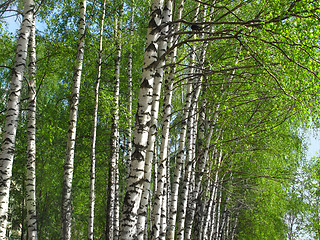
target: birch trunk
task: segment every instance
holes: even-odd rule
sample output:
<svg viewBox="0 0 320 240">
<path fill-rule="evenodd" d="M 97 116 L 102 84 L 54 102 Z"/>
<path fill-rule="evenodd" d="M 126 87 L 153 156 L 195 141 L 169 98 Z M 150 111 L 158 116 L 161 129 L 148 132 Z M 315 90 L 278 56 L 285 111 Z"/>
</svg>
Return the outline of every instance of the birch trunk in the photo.
<svg viewBox="0 0 320 240">
<path fill-rule="evenodd" d="M 61 222 L 62 226 L 61 237 L 62 240 L 67 240 L 71 239 L 72 209 L 71 195 L 72 189 L 73 172 L 74 164 L 74 155 L 76 134 L 77 120 L 77 116 L 79 100 L 80 85 L 81 79 L 83 60 L 84 53 L 85 35 L 85 24 L 86 4 L 86 0 L 81 0 L 80 5 L 79 27 L 78 31 L 79 37 L 79 42 L 77 51 L 77 55 L 73 79 L 72 95 L 71 98 L 70 107 L 69 126 L 67 140 L 67 144 L 66 157 L 64 167 L 64 176 L 62 198 Z"/>
<path fill-rule="evenodd" d="M 166 204 L 167 198 L 165 189 L 167 182 L 167 168 L 168 154 L 169 136 L 170 118 L 171 112 L 172 90 L 172 80 L 167 78 L 165 81 L 165 97 L 163 107 L 162 135 L 160 150 L 160 154 L 158 170 L 158 185 L 157 190 L 155 194 L 152 215 L 154 220 L 152 224 L 152 234 L 151 232 L 152 239 L 165 239 L 166 221 L 166 214 L 167 208 Z"/>
<path fill-rule="evenodd" d="M 115 75 L 113 103 L 112 129 L 113 130 L 111 138 L 111 156 L 109 164 L 109 180 L 108 193 L 107 200 L 108 198 L 107 208 L 106 231 L 106 239 L 116 239 L 118 234 L 116 233 L 120 230 L 116 228 L 118 219 L 119 211 L 118 211 L 116 202 L 117 196 L 118 165 L 119 157 L 119 101 L 120 79 L 120 72 L 121 50 L 121 23 L 116 17 L 115 22 L 115 38 L 116 46 L 115 69 Z"/>
<path fill-rule="evenodd" d="M 180 197 L 180 208 L 179 217 L 177 223 L 177 234 L 176 239 L 179 240 L 183 240 L 184 238 L 184 230 L 186 213 L 188 198 L 190 182 L 191 174 L 192 160 L 193 154 L 192 149 L 194 138 L 193 140 L 194 132 L 194 104 L 196 99 L 192 99 L 193 104 L 192 104 L 187 126 L 188 130 L 187 131 L 187 152 L 186 161 L 185 172 L 182 191 Z"/>
<path fill-rule="evenodd" d="M 115 75 L 116 81 L 115 98 L 117 102 L 115 100 L 117 111 L 115 112 L 114 119 L 116 119 L 114 127 L 117 131 L 118 133 L 116 141 L 117 143 L 117 156 L 115 164 L 115 190 L 114 203 L 115 201 L 114 208 L 114 231 L 113 233 L 114 239 L 118 239 L 119 237 L 120 224 L 119 219 L 120 214 L 119 195 L 119 140 L 119 111 L 120 113 L 119 105 L 120 83 L 121 57 L 122 51 L 121 47 L 122 35 L 121 21 L 123 9 L 123 4 L 121 1 L 121 5 L 119 11 L 119 18 L 117 30 L 117 55 L 115 63 Z"/>
<path fill-rule="evenodd" d="M 155 146 L 156 137 L 157 133 L 158 117 L 159 109 L 159 103 L 164 72 L 165 59 L 158 62 L 158 64 L 155 75 L 153 91 L 153 96 L 152 105 L 150 126 L 146 156 L 145 166 L 144 171 L 144 179 L 142 196 L 140 206 L 138 213 L 137 231 L 139 240 L 143 240 L 143 235 L 145 230 L 147 214 L 147 207 L 149 199 L 150 184 L 151 180 L 152 164 Z M 169 26 L 168 28 L 168 24 L 171 20 L 172 12 L 172 0 L 167 0 L 165 3 L 162 16 L 162 20 L 161 24 L 164 26 L 161 30 L 159 41 L 158 50 L 158 58 L 160 59 L 167 50 L 168 41 L 167 37 Z"/>
<path fill-rule="evenodd" d="M 157 176 L 157 189 L 155 193 L 153 206 L 152 213 L 152 217 L 154 220 L 152 223 L 151 231 L 151 235 L 152 239 L 163 239 L 165 236 L 166 222 L 163 218 L 162 223 L 165 225 L 161 225 L 161 212 L 166 203 L 163 202 L 166 201 L 166 197 L 163 195 L 167 193 L 164 191 L 166 182 L 167 181 L 166 176 L 167 169 L 166 169 L 168 158 L 169 132 L 171 111 L 172 91 L 174 72 L 174 67 L 172 67 L 169 76 L 165 81 L 165 96 L 163 108 L 162 133 L 159 162 Z M 169 19 L 165 21 L 169 22 L 172 21 L 172 1 L 166 1 L 165 7 L 165 11 L 170 12 L 166 15 Z M 171 58 L 171 62 L 174 63 L 176 56 L 176 51 L 175 49 Z M 168 41 L 169 47 L 172 43 L 172 38 Z M 160 234 L 161 228 L 162 226 L 162 231 Z"/>
<path fill-rule="evenodd" d="M 164 181 L 163 192 L 161 202 L 161 211 L 160 228 L 160 232 L 159 239 L 164 240 L 165 240 L 166 235 L 167 223 L 167 210 L 168 206 L 167 202 L 168 198 L 167 191 L 168 193 L 168 182 L 170 181 L 166 180 L 171 176 L 166 174 L 167 172 L 167 167 L 168 165 L 165 161 L 164 166 L 164 170 L 163 168 L 164 173 L 163 178 L 164 176 Z M 167 159 L 168 161 L 168 156 Z"/>
<path fill-rule="evenodd" d="M 188 85 L 183 116 L 182 121 L 180 136 L 179 143 L 178 154 L 176 164 L 176 168 L 175 168 L 171 191 L 170 208 L 170 213 L 168 227 L 167 235 L 167 239 L 174 239 L 175 230 L 177 213 L 178 197 L 179 188 L 184 156 L 185 142 L 188 118 L 189 118 L 189 113 L 191 104 L 193 79 L 190 78 L 188 81 Z M 192 77 L 194 73 L 194 64 L 196 55 L 193 49 L 191 56 L 191 64 L 189 74 Z M 196 22 L 199 12 L 200 2 L 199 4 L 198 2 L 195 14 L 195 20 Z M 196 88 L 195 96 L 198 96 L 200 88 Z M 201 83 L 198 84 L 201 85 Z"/>
<path fill-rule="evenodd" d="M 114 239 L 118 239 L 119 237 L 119 228 L 120 224 L 119 219 L 120 212 L 119 197 L 119 160 L 119 152 L 118 154 L 118 158 L 116 164 L 115 181 L 115 192 L 114 203 L 115 201 L 114 208 L 114 231 L 113 233 Z M 119 145 L 119 142 L 118 143 Z"/>
<path fill-rule="evenodd" d="M 146 152 L 148 141 L 148 133 L 150 128 L 151 118 L 151 108 L 153 96 L 153 88 L 156 69 L 155 62 L 157 61 L 158 53 L 158 45 L 157 41 L 159 37 L 162 12 L 163 0 L 154 0 L 151 9 L 151 17 L 148 28 L 145 54 L 144 57 L 144 63 L 142 75 L 142 80 L 139 93 L 135 127 L 133 143 L 133 151 L 130 168 L 130 173 L 127 179 L 127 187 L 123 206 L 121 226 L 121 232 L 120 239 L 125 240 L 130 240 L 134 238 L 136 234 L 137 213 L 140 205 L 141 197 L 143 186 L 144 168 L 146 157 Z"/>
<path fill-rule="evenodd" d="M 216 202 L 212 216 L 212 219 L 214 224 L 211 224 L 209 234 L 210 232 L 210 236 L 209 239 L 218 239 L 219 235 L 220 221 L 221 208 L 222 196 L 222 190 L 220 184 L 216 183 L 218 185 L 217 187 L 218 191 L 217 193 L 218 199 Z"/>
<path fill-rule="evenodd" d="M 183 141 L 179 143 L 179 148 L 178 152 L 177 165 L 178 165 L 175 170 L 174 180 L 172 190 L 171 205 L 170 209 L 169 232 L 168 239 L 173 239 L 174 235 L 174 227 L 176 224 L 177 202 L 178 198 L 178 194 L 180 183 L 180 179 L 181 173 L 176 172 L 181 170 L 183 163 L 184 150 L 185 144 L 185 138 Z M 191 143 L 188 149 L 189 149 L 190 153 L 188 153 L 187 166 L 185 175 L 186 179 L 186 182 L 183 189 L 181 202 L 182 206 L 180 213 L 180 219 L 178 222 L 178 232 L 177 239 L 184 239 L 184 230 L 185 218 L 187 203 L 187 199 L 189 192 L 189 185 L 191 174 L 191 169 L 192 163 L 190 162 L 193 155 L 193 144 L 191 138 L 193 133 L 191 130 L 190 137 Z M 195 82 L 189 84 L 193 84 L 198 87 L 192 90 L 194 95 L 192 102 L 197 103 L 200 92 L 202 81 L 202 76 L 198 80 L 196 77 Z M 190 114 L 192 118 L 195 113 L 194 107 L 191 107 L 191 91 L 188 97 L 188 93 L 186 99 L 185 112 L 189 112 L 183 117 L 189 118 Z M 182 130 L 181 132 L 184 132 L 184 139 L 186 135 L 185 133 L 187 121 L 184 119 Z M 190 72 L 190 76 L 192 76 L 194 71 L 194 66 L 191 66 Z M 192 58 L 192 64 L 195 58 L 195 54 L 193 54 Z M 191 127 L 194 124 L 192 123 L 188 125 Z M 181 139 L 182 135 L 180 135 L 180 141 Z M 192 119 L 190 117 L 189 121 Z M 181 147 L 180 143 L 182 143 Z M 205 56 L 205 50 L 204 53 Z"/>
<path fill-rule="evenodd" d="M 23 19 L 18 40 L 15 59 L 9 91 L 6 116 L 3 133 L 1 146 L 0 159 L 0 225 L 0 239 L 5 239 L 6 233 L 9 198 L 9 193 L 11 181 L 13 160 L 15 148 L 16 134 L 18 122 L 19 114 L 21 91 L 22 83 L 25 69 L 28 45 L 29 38 L 32 26 L 34 15 L 34 0 L 25 0 L 24 7 Z"/>
<path fill-rule="evenodd" d="M 32 25 L 29 42 L 29 80 L 28 113 L 28 128 L 27 135 L 28 139 L 27 152 L 27 167 L 26 190 L 26 197 L 27 215 L 28 237 L 29 240 L 37 240 L 37 227 L 36 200 L 36 148 L 36 81 L 35 77 L 36 71 L 36 53 L 35 30 L 35 18 L 33 18 Z"/>
<path fill-rule="evenodd" d="M 176 220 L 177 211 L 178 197 L 179 188 L 181 173 L 183 165 L 184 156 L 185 142 L 187 126 L 187 121 L 188 119 L 191 102 L 192 90 L 192 84 L 190 79 L 189 81 L 188 87 L 187 91 L 186 102 L 183 115 L 179 143 L 178 154 L 176 162 L 176 168 L 175 166 L 174 176 L 171 189 L 170 212 L 168 227 L 167 234 L 167 239 L 174 239 Z"/>
<path fill-rule="evenodd" d="M 232 225 L 231 240 L 234 240 L 235 239 L 235 235 L 237 227 L 238 221 L 238 214 L 236 214 L 233 226 Z"/>
<path fill-rule="evenodd" d="M 196 209 L 197 207 L 197 200 L 199 197 L 200 190 L 201 184 L 205 169 L 206 164 L 207 166 L 209 152 L 209 148 L 211 143 L 211 139 L 213 135 L 213 131 L 215 130 L 215 125 L 218 118 L 219 106 L 221 105 L 217 104 L 214 115 L 212 124 L 208 125 L 209 129 L 209 133 L 205 136 L 204 128 L 205 128 L 204 124 L 205 120 L 205 116 L 202 116 L 201 120 L 202 124 L 201 122 L 199 129 L 199 134 L 200 142 L 199 151 L 198 151 L 200 155 L 198 160 L 197 161 L 198 164 L 196 168 L 197 173 L 196 174 L 195 186 L 189 209 L 189 215 L 187 218 L 185 235 L 187 239 L 191 239 L 191 235 L 192 227 Z M 201 143 L 203 140 L 204 142 L 206 137 L 206 141 L 205 146 L 202 146 Z M 204 108 L 200 113 L 204 114 Z M 205 107 L 206 105 L 207 104 L 202 105 Z"/>
<path fill-rule="evenodd" d="M 165 239 L 166 235 L 167 225 L 167 216 L 169 212 L 169 208 L 167 207 L 169 204 L 169 186 L 170 182 L 169 176 L 170 173 L 168 157 L 170 151 L 169 148 L 169 136 L 170 122 L 171 110 L 172 94 L 173 82 L 175 74 L 175 66 L 177 55 L 177 50 L 176 48 L 170 53 L 171 65 L 170 70 L 168 76 L 165 81 L 165 96 L 163 108 L 162 135 L 160 149 L 160 154 L 158 170 L 157 175 L 157 186 L 154 199 L 154 206 L 152 210 L 152 218 L 153 220 L 151 229 L 152 231 L 151 235 L 153 239 Z M 179 7 L 177 19 L 181 19 L 183 9 L 184 5 L 184 0 L 182 0 Z M 166 8 L 171 12 L 170 15 L 172 15 L 172 1 L 166 1 Z M 168 45 L 170 49 L 176 38 L 172 37 L 169 38 Z M 180 24 L 178 23 L 170 34 L 179 30 Z M 172 17 L 170 16 L 169 22 L 172 21 Z"/>
<path fill-rule="evenodd" d="M 215 174 L 215 178 L 213 182 L 213 187 L 209 203 L 208 202 L 208 207 L 206 212 L 207 214 L 205 218 L 202 234 L 204 240 L 208 240 L 210 236 L 210 230 L 209 228 L 210 224 L 208 223 L 211 223 L 211 225 L 215 225 L 215 219 L 212 218 L 212 214 L 214 217 L 214 208 L 216 207 L 215 204 L 217 201 L 218 185 L 217 187 L 219 176 L 219 169 L 221 164 L 222 158 L 222 152 L 221 150 L 218 158 L 217 161 L 217 169 Z"/>
<path fill-rule="evenodd" d="M 93 240 L 94 238 L 94 219 L 95 197 L 95 174 L 96 176 L 95 169 L 96 162 L 95 153 L 96 140 L 97 122 L 98 111 L 99 99 L 99 88 L 101 77 L 102 58 L 103 44 L 102 39 L 103 41 L 103 34 L 105 14 L 106 4 L 106 0 L 104 0 L 102 6 L 102 13 L 100 30 L 99 37 L 99 47 L 98 62 L 97 77 L 95 89 L 95 103 L 94 107 L 93 126 L 92 135 L 91 158 L 91 166 L 90 189 L 90 195 L 89 200 L 90 204 L 89 208 L 88 231 L 88 240 Z"/>
<path fill-rule="evenodd" d="M 127 148 L 127 176 L 129 176 L 132 151 L 132 123 L 132 71 L 133 63 L 132 58 L 133 58 L 132 54 L 133 50 L 133 40 L 134 22 L 135 4 L 133 0 L 132 4 L 131 13 L 130 34 L 130 48 L 128 60 L 128 96 L 129 94 L 128 101 L 128 119 Z"/>
</svg>

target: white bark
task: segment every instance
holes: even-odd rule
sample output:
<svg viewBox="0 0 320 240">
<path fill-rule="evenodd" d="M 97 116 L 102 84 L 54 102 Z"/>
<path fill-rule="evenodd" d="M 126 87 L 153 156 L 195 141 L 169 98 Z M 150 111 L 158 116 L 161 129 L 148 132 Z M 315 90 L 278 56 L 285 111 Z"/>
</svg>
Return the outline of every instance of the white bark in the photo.
<svg viewBox="0 0 320 240">
<path fill-rule="evenodd" d="M 212 216 L 215 216 L 215 210 L 216 206 L 215 205 L 217 201 L 218 188 L 218 184 L 220 167 L 222 160 L 222 152 L 220 149 L 220 153 L 219 156 L 217 160 L 217 165 L 216 163 L 217 169 L 215 174 L 215 178 L 213 184 L 213 188 L 208 207 L 206 213 L 207 214 L 204 222 L 203 231 L 202 229 L 203 235 L 203 239 L 206 240 L 210 239 L 210 228 L 209 230 L 210 224 L 215 226 L 215 218 L 212 218 Z"/>
<path fill-rule="evenodd" d="M 178 153 L 172 186 L 171 190 L 170 209 L 170 213 L 167 234 L 167 239 L 174 239 L 175 230 L 177 213 L 178 197 L 180 182 L 181 175 L 184 159 L 185 140 L 187 127 L 187 121 L 188 121 L 191 104 L 192 95 L 192 91 L 195 90 L 195 99 L 197 99 L 199 95 L 200 89 L 199 87 L 195 89 L 192 88 L 193 83 L 193 79 L 191 79 L 194 73 L 195 52 L 193 49 L 191 56 L 191 64 L 189 74 L 191 77 L 188 81 L 188 85 L 183 116 L 182 121 L 180 136 Z M 199 12 L 200 3 L 198 3 L 196 9 L 194 21 L 195 20 L 196 22 Z M 200 86 L 202 78 L 200 78 L 198 82 L 196 79 L 196 85 Z M 183 7 L 184 2 L 182 2 Z"/>
<path fill-rule="evenodd" d="M 186 239 L 190 239 L 191 237 L 192 226 L 197 206 L 197 200 L 199 196 L 201 185 L 202 180 L 204 173 L 208 160 L 209 149 L 213 132 L 215 129 L 215 124 L 218 118 L 219 104 L 217 104 L 214 115 L 213 119 L 213 123 L 207 126 L 210 129 L 206 136 L 204 133 L 205 123 L 205 116 L 202 116 L 202 122 L 199 127 L 199 136 L 200 142 L 201 142 L 206 140 L 205 145 L 206 146 L 202 146 L 201 143 L 200 143 L 199 150 L 199 155 L 200 153 L 199 159 L 195 162 L 197 162 L 196 169 L 197 173 L 196 174 L 194 191 L 193 192 L 190 206 L 189 210 L 189 214 L 187 218 L 186 228 L 185 233 Z M 207 105 L 205 104 L 202 106 L 204 107 Z"/>
<path fill-rule="evenodd" d="M 27 151 L 27 167 L 26 190 L 26 197 L 27 215 L 28 237 L 29 240 L 37 240 L 37 226 L 36 203 L 36 81 L 35 77 L 36 71 L 36 52 L 35 29 L 35 18 L 33 18 L 32 26 L 30 35 L 29 44 L 29 76 L 28 111 L 28 116 L 27 114 L 28 121 L 27 126 L 28 124 L 27 136 L 28 140 Z"/>
<path fill-rule="evenodd" d="M 214 224 L 211 224 L 210 228 L 212 229 L 208 232 L 210 232 L 210 236 L 209 239 L 218 239 L 220 224 L 221 224 L 220 221 L 221 208 L 222 196 L 222 190 L 220 184 L 216 183 L 217 185 L 217 195 L 218 197 L 215 205 L 213 211 L 214 209 L 212 216 L 212 220 Z"/>
<path fill-rule="evenodd" d="M 23 19 L 18 40 L 15 60 L 10 86 L 6 115 L 1 146 L 0 159 L 0 239 L 5 239 L 6 232 L 9 197 L 9 193 L 11 181 L 13 160 L 15 148 L 16 135 L 19 113 L 20 102 L 22 81 L 23 79 L 25 69 L 28 45 L 34 14 L 34 4 L 33 0 L 25 0 L 24 7 Z"/>
<path fill-rule="evenodd" d="M 160 232 L 159 239 L 164 240 L 165 240 L 166 235 L 167 223 L 167 210 L 168 206 L 167 202 L 168 198 L 167 191 L 168 193 L 168 177 L 170 177 L 170 175 L 167 175 L 167 168 L 168 164 L 166 163 L 168 160 L 168 156 L 165 163 L 164 161 L 164 170 L 163 168 L 164 173 L 163 178 L 164 176 L 164 181 L 163 192 L 161 202 L 161 211 L 160 228 Z"/>
<path fill-rule="evenodd" d="M 184 238 L 184 231 L 186 214 L 188 199 L 190 183 L 192 162 L 193 153 L 192 149 L 194 138 L 193 140 L 194 134 L 194 115 L 195 111 L 194 107 L 195 99 L 193 98 L 192 100 L 193 104 L 192 104 L 187 126 L 188 130 L 187 131 L 187 153 L 186 158 L 185 169 L 184 180 L 182 184 L 183 186 L 180 196 L 180 208 L 179 217 L 177 223 L 177 234 L 176 239 L 179 240 L 183 240 Z"/>
<path fill-rule="evenodd" d="M 121 22 L 116 17 L 115 22 L 115 39 L 116 49 L 115 64 L 114 87 L 113 106 L 112 125 L 111 148 L 111 155 L 109 165 L 109 180 L 108 193 L 107 200 L 108 198 L 107 208 L 106 231 L 106 239 L 116 239 L 118 234 L 119 228 L 118 230 L 119 212 L 118 206 L 116 203 L 117 198 L 118 180 L 118 172 L 119 150 L 119 102 L 120 80 L 120 72 L 121 50 Z"/>
<path fill-rule="evenodd" d="M 144 168 L 146 156 L 146 152 L 148 141 L 148 133 L 150 128 L 151 114 L 151 108 L 153 96 L 153 87 L 156 67 L 154 63 L 157 61 L 158 53 L 158 45 L 157 41 L 159 37 L 160 31 L 159 27 L 161 23 L 161 17 L 163 2 L 163 0 L 154 0 L 152 6 L 151 13 L 151 17 L 148 28 L 146 46 L 142 76 L 142 80 L 139 93 L 135 127 L 133 143 L 133 150 L 132 159 L 130 167 L 130 173 L 127 180 L 127 188 L 123 206 L 121 226 L 121 232 L 120 239 L 125 240 L 129 240 L 134 238 L 136 234 L 137 213 L 139 208 L 143 186 Z"/>
<path fill-rule="evenodd" d="M 153 96 L 151 114 L 150 129 L 149 131 L 148 142 L 144 172 L 144 179 L 142 196 L 140 206 L 138 213 L 137 231 L 139 240 L 143 240 L 143 235 L 145 228 L 146 224 L 147 212 L 147 207 L 149 199 L 150 184 L 151 180 L 152 164 L 155 146 L 156 137 L 157 133 L 158 117 L 159 109 L 159 103 L 164 72 L 165 59 L 162 59 L 158 64 L 155 75 L 153 90 Z M 171 21 L 172 11 L 172 0 L 167 0 L 165 3 L 162 16 L 162 20 L 161 24 L 164 26 L 161 30 L 159 41 L 158 52 L 158 58 L 160 59 L 167 50 L 168 41 L 167 36 L 169 28 L 167 24 Z M 151 236 L 154 237 L 154 235 Z"/>
<path fill-rule="evenodd" d="M 153 220 L 151 229 L 152 229 L 151 235 L 152 239 L 162 239 L 165 237 L 166 221 L 166 217 L 167 216 L 163 216 L 162 225 L 161 224 L 161 213 L 162 209 L 166 206 L 166 196 L 164 196 L 166 193 L 165 189 L 166 179 L 166 175 L 167 169 L 166 169 L 168 158 L 169 132 L 171 111 L 172 91 L 173 80 L 174 72 L 173 74 L 174 68 L 172 68 L 168 78 L 166 78 L 165 83 L 165 97 L 163 107 L 162 135 L 160 149 L 160 153 L 158 169 L 157 176 L 157 189 L 155 193 L 153 207 L 152 212 L 152 216 Z M 168 18 L 164 21 L 168 22 L 172 21 L 172 1 L 166 1 L 164 12 L 167 11 L 169 13 L 164 15 Z M 172 40 L 169 40 L 169 45 L 170 45 Z M 165 215 L 167 214 L 164 211 L 163 213 Z M 172 62 L 174 59 L 172 56 Z M 176 54 L 176 50 L 175 52 L 174 57 Z"/>
<path fill-rule="evenodd" d="M 96 163 L 95 152 L 96 141 L 97 121 L 98 112 L 99 98 L 99 89 L 101 77 L 102 56 L 103 46 L 103 34 L 105 14 L 106 4 L 106 0 L 104 0 L 102 6 L 102 13 L 100 30 L 99 37 L 99 48 L 98 63 L 97 76 L 95 90 L 95 102 L 94 107 L 93 126 L 92 135 L 91 158 L 91 168 L 90 185 L 89 208 L 88 231 L 88 240 L 94 240 L 94 220 L 95 198 L 95 175 L 96 177 L 95 168 Z"/>
<path fill-rule="evenodd" d="M 133 40 L 134 22 L 135 4 L 133 0 L 132 4 L 131 13 L 130 34 L 130 48 L 128 60 L 128 109 L 128 119 L 127 148 L 127 176 L 129 176 L 132 151 L 132 123 L 132 72 L 133 62 L 132 58 L 133 58 L 132 54 L 133 50 Z"/>
<path fill-rule="evenodd" d="M 160 150 L 160 154 L 158 172 L 158 185 L 157 190 L 155 194 L 152 215 L 154 220 L 152 227 L 152 234 L 151 232 L 152 239 L 164 239 L 165 237 L 166 224 L 167 198 L 166 188 L 167 180 L 167 165 L 168 157 L 169 135 L 170 119 L 171 111 L 172 89 L 172 83 L 171 79 L 166 79 L 165 84 L 165 97 L 163 107 L 162 135 Z"/>
<path fill-rule="evenodd" d="M 66 157 L 64 167 L 64 176 L 62 198 L 61 225 L 62 223 L 61 240 L 68 240 L 71 238 L 72 210 L 71 194 L 72 190 L 73 171 L 74 165 L 74 155 L 76 135 L 77 118 L 79 99 L 80 86 L 82 70 L 84 50 L 85 38 L 85 24 L 86 4 L 86 0 L 82 0 L 80 3 L 80 7 L 79 26 L 78 32 L 79 36 L 79 42 L 77 51 L 77 55 L 73 79 L 73 83 L 70 107 L 69 126 L 67 138 L 67 144 Z"/>
<path fill-rule="evenodd" d="M 237 227 L 238 221 L 238 214 L 236 214 L 234 222 L 232 229 L 231 236 L 231 240 L 234 240 L 235 239 L 235 235 Z"/>
<path fill-rule="evenodd" d="M 187 91 L 186 102 L 182 119 L 182 122 L 179 143 L 178 154 L 176 162 L 176 166 L 175 168 L 171 191 L 170 210 L 169 220 L 167 234 L 167 239 L 174 239 L 175 228 L 176 224 L 177 207 L 178 201 L 178 195 L 181 173 L 182 169 L 184 160 L 185 138 L 186 138 L 187 122 L 191 103 L 192 89 L 192 80 L 189 79 L 189 82 Z"/>
</svg>

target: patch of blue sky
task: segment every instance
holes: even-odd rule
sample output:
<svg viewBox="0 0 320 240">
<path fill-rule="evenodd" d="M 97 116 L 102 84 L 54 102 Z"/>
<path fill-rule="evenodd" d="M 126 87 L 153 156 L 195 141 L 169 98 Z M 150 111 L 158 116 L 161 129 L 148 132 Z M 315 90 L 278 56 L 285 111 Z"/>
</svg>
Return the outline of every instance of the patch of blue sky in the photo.
<svg viewBox="0 0 320 240">
<path fill-rule="evenodd" d="M 20 28 L 22 20 L 22 15 L 17 13 L 16 11 L 7 11 L 9 12 L 5 12 L 3 16 L 0 19 L 0 20 L 4 22 L 6 26 L 6 30 L 13 34 L 17 34 Z M 36 18 L 36 29 L 42 31 L 45 29 L 46 25 L 44 22 L 39 22 Z"/>
</svg>

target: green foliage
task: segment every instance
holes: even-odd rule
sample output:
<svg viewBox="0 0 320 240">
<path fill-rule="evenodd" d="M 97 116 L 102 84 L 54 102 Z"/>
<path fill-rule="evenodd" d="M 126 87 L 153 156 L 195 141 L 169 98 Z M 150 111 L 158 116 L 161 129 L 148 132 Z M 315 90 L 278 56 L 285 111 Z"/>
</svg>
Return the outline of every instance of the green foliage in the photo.
<svg viewBox="0 0 320 240">
<path fill-rule="evenodd" d="M 214 40 L 190 42 L 194 33 L 190 29 L 197 2 L 187 0 L 178 38 L 179 45 L 173 96 L 170 135 L 170 161 L 171 175 L 174 170 L 183 113 L 186 97 L 186 85 L 190 77 L 190 52 L 196 51 L 195 72 L 204 77 L 199 105 L 206 101 L 206 134 L 212 126 L 216 130 L 210 147 L 209 162 L 202 184 L 204 188 L 202 198 L 204 205 L 209 198 L 209 183 L 218 170 L 221 188 L 222 209 L 229 210 L 233 220 L 238 217 L 237 239 L 283 239 L 287 236 L 294 236 L 289 226 L 290 217 L 294 217 L 297 231 L 309 231 L 319 238 L 319 189 L 320 169 L 318 160 L 303 169 L 307 174 L 302 180 L 305 189 L 298 185 L 296 173 L 300 171 L 305 152 L 304 138 L 298 130 L 312 121 L 314 125 L 319 126 L 319 25 L 314 13 L 320 14 L 314 1 L 302 1 L 263 0 L 259 1 L 216 1 L 212 19 L 210 13 L 212 6 L 201 5 L 197 22 L 209 23 L 208 28 L 212 27 Z M 77 43 L 78 1 L 48 1 L 40 7 L 37 16 L 46 29 L 37 32 L 37 200 L 39 239 L 58 239 L 60 235 L 60 209 L 70 98 Z M 82 239 L 86 238 L 88 213 L 92 122 L 97 66 L 99 29 L 101 13 L 100 1 L 89 1 L 84 61 L 80 97 L 73 186 L 73 234 Z M 95 234 L 96 239 L 104 238 L 106 199 L 106 183 L 110 150 L 111 121 L 113 106 L 114 57 L 115 51 L 114 21 L 122 1 L 107 1 L 107 17 L 104 29 L 102 60 L 102 75 L 100 88 L 96 156 L 97 160 Z M 127 112 L 128 94 L 128 60 L 129 50 L 133 52 L 133 109 L 136 109 L 147 26 L 146 17 L 149 13 L 149 2 L 144 0 L 135 1 L 136 6 L 133 37 L 129 33 L 132 1 L 125 1 L 122 18 L 122 46 L 120 100 L 120 148 L 120 205 L 125 194 L 126 176 L 126 150 L 128 117 L 135 117 L 135 111 Z M 24 80 L 21 116 L 18 130 L 17 145 L 13 172 L 10 204 L 12 228 L 16 230 L 21 222 L 25 228 L 25 207 L 23 203 L 25 192 L 26 107 L 27 85 Z M 14 57 L 16 36 L 7 32 L 3 22 L 0 24 L 0 133 L 4 121 L 8 86 Z M 198 53 L 206 46 L 206 58 L 203 66 L 197 62 L 201 57 Z M 222 151 L 223 158 L 220 169 L 217 165 L 217 154 Z M 175 3 L 175 15 L 179 6 Z M 201 39 L 200 33 L 194 39 Z M 130 50 L 130 40 L 134 44 Z M 234 8 L 234 15 L 229 10 Z"/>
</svg>

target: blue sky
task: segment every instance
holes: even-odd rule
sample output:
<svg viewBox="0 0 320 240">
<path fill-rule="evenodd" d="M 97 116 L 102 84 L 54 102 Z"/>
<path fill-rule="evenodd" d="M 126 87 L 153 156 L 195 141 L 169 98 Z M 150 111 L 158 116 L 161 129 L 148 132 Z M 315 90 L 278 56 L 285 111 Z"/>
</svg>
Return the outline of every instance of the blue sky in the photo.
<svg viewBox="0 0 320 240">
<path fill-rule="evenodd" d="M 307 156 L 307 157 L 309 161 L 312 157 L 316 157 L 320 151 L 320 146 L 319 133 L 317 134 L 313 134 L 312 132 L 308 134 L 309 140 L 308 138 L 309 145 L 308 143 L 308 148 L 309 146 Z"/>
</svg>

